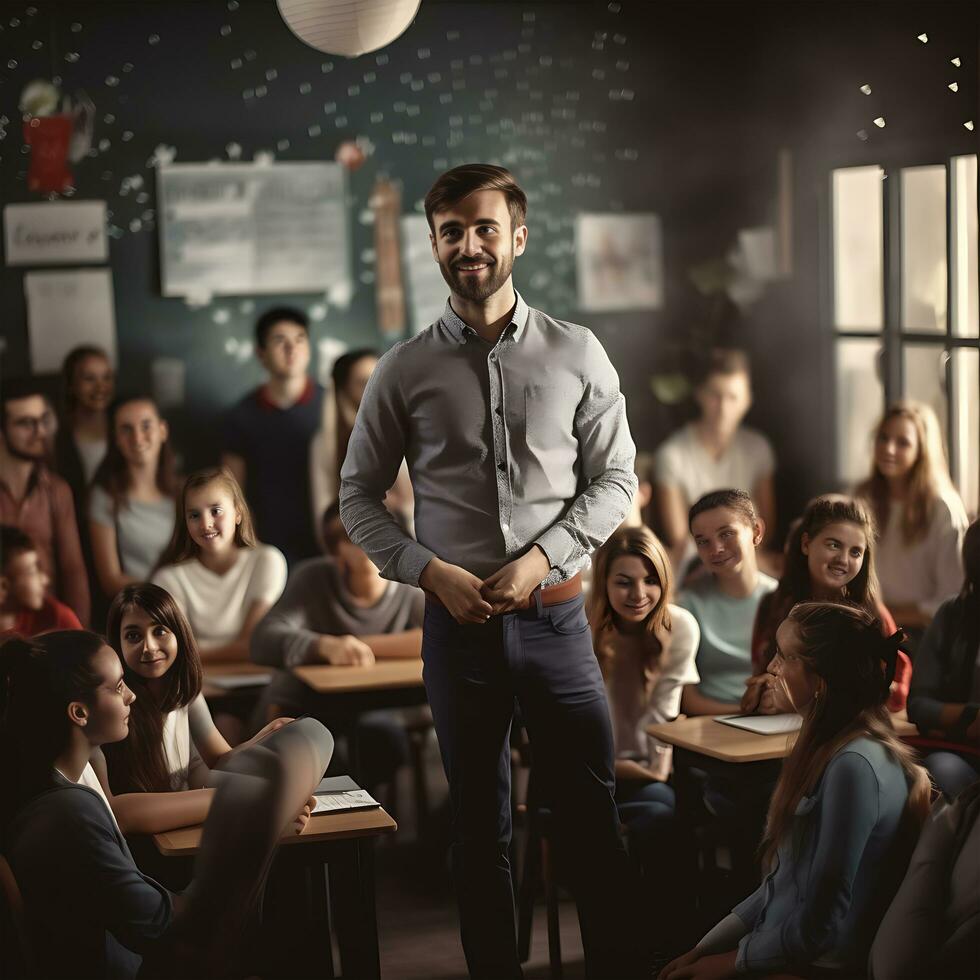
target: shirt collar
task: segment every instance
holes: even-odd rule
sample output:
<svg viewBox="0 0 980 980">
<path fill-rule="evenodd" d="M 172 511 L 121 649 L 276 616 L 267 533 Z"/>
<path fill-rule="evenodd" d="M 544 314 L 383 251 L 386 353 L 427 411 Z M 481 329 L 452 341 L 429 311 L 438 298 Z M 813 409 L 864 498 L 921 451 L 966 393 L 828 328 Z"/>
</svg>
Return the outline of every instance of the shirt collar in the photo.
<svg viewBox="0 0 980 980">
<path fill-rule="evenodd" d="M 456 341 L 461 344 L 466 342 L 468 336 L 478 336 L 475 331 L 458 316 L 452 307 L 451 301 L 447 300 L 446 306 L 441 321 Z M 520 293 L 515 290 L 516 302 L 509 325 L 504 329 L 502 336 L 513 328 L 512 336 L 515 341 L 519 340 L 526 327 L 529 315 L 529 308 Z"/>
<path fill-rule="evenodd" d="M 264 409 L 274 411 L 279 411 L 284 410 L 271 399 L 268 393 L 268 385 L 262 385 L 258 390 L 256 395 L 259 406 Z M 305 405 L 313 399 L 315 391 L 315 387 L 312 379 L 308 376 L 306 380 L 306 385 L 303 392 L 300 396 L 295 405 Z"/>
</svg>

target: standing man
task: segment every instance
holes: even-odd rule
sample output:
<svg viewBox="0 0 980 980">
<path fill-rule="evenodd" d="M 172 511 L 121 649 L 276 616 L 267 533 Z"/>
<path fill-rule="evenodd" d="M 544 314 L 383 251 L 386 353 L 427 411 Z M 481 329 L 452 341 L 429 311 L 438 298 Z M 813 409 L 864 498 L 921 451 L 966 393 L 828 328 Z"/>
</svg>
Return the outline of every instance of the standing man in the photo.
<svg viewBox="0 0 980 980">
<path fill-rule="evenodd" d="M 589 977 L 640 975 L 642 934 L 613 797 L 613 744 L 606 699 L 583 606 L 580 568 L 627 514 L 636 488 L 634 453 L 616 373 L 591 331 L 532 310 L 515 291 L 511 276 L 514 261 L 527 247 L 526 196 L 507 169 L 471 163 L 440 176 L 424 200 L 433 254 L 452 293 L 441 320 L 383 356 L 365 390 L 342 472 L 341 513 L 352 540 L 367 552 L 385 577 L 423 587 L 427 593 L 423 640 L 424 677 L 451 792 L 454 827 L 453 862 L 464 949 L 471 977 L 520 977 L 508 850 L 511 833 L 509 735 L 516 696 L 531 739 L 537 785 L 555 814 L 557 841 L 577 898 Z M 417 542 L 404 533 L 381 503 L 405 456 L 414 487 Z"/>
<path fill-rule="evenodd" d="M 55 428 L 55 417 L 41 390 L 31 379 L 13 379 L 3 383 L 0 398 L 0 523 L 17 527 L 33 541 L 41 569 L 50 579 L 55 595 L 70 606 L 82 624 L 88 625 L 90 613 L 89 577 L 83 559 L 71 490 L 65 480 L 49 470 L 47 460 L 49 439 Z"/>
<path fill-rule="evenodd" d="M 225 420 L 222 460 L 245 490 L 254 517 L 259 540 L 280 548 L 290 565 L 318 554 L 314 528 L 310 486 L 309 456 L 311 440 L 321 424 L 323 389 L 308 374 L 311 355 L 307 318 L 301 311 L 285 307 L 268 310 L 258 319 L 255 330 L 256 353 L 268 376 L 266 383 L 250 393 L 228 412 Z"/>
</svg>

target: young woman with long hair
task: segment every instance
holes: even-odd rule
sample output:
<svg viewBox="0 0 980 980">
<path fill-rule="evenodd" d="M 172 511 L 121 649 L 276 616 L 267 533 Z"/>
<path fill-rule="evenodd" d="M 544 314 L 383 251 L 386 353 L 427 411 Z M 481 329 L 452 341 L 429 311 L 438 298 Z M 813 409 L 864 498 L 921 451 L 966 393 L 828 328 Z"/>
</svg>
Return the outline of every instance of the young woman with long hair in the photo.
<svg viewBox="0 0 980 980">
<path fill-rule="evenodd" d="M 151 580 L 171 594 L 186 616 L 197 638 L 204 662 L 247 660 L 252 630 L 283 592 L 287 574 L 285 558 L 277 548 L 257 542 L 250 511 L 239 483 L 226 467 L 199 470 L 186 478 L 177 499 L 174 533 Z"/>
<path fill-rule="evenodd" d="M 965 576 L 960 592 L 941 606 L 927 629 L 917 652 L 916 665 L 908 706 L 909 719 L 917 725 L 922 736 L 916 743 L 925 756 L 924 763 L 941 791 L 951 799 L 980 777 L 980 665 L 977 658 L 980 647 L 980 522 L 974 521 L 966 531 L 962 551 Z"/>
<path fill-rule="evenodd" d="M 689 514 L 689 527 L 699 556 L 707 573 L 695 578 L 679 593 L 678 604 L 692 613 L 701 631 L 696 664 L 701 683 L 687 685 L 682 696 L 682 710 L 689 715 L 732 713 L 738 711 L 746 682 L 752 674 L 751 651 L 752 628 L 761 599 L 776 588 L 776 581 L 759 570 L 756 552 L 763 539 L 766 525 L 757 512 L 751 497 L 744 490 L 728 489 L 706 494 L 693 505 Z"/>
<path fill-rule="evenodd" d="M 173 455 L 168 442 L 169 430 L 152 398 L 142 395 L 128 395 L 115 400 L 108 412 L 110 441 L 108 450 L 95 475 L 88 502 L 89 529 L 95 570 L 104 595 L 109 599 L 127 584 L 147 579 L 173 535 L 175 482 Z"/>
<path fill-rule="evenodd" d="M 768 874 L 760 887 L 708 933 L 695 948 L 666 966 L 661 980 L 723 980 L 743 972 L 841 976 L 863 975 L 874 933 L 902 877 L 919 830 L 929 811 L 931 790 L 927 772 L 915 763 L 914 751 L 896 737 L 886 705 L 901 634 L 883 638 L 878 622 L 865 610 L 834 603 L 813 602 L 796 605 L 777 631 L 777 653 L 768 668 L 803 719 L 801 730 L 784 766 L 771 801 L 761 851 Z"/>
<path fill-rule="evenodd" d="M 855 491 L 870 502 L 879 528 L 877 569 L 884 598 L 896 620 L 908 629 L 920 629 L 926 626 L 942 602 L 958 592 L 962 577 L 960 550 L 963 536 L 968 522 L 963 504 L 950 479 L 938 421 L 931 407 L 906 400 L 890 406 L 875 430 L 871 475 Z"/>
<path fill-rule="evenodd" d="M 322 516 L 339 498 L 340 474 L 346 455 L 356 416 L 368 381 L 381 355 L 374 348 L 359 348 L 342 353 L 333 363 L 329 384 L 324 395 L 321 426 L 310 446 L 311 492 L 318 535 L 322 532 Z M 385 502 L 389 509 L 405 518 L 411 528 L 414 499 L 407 466 L 403 461 L 393 486 L 389 490 Z"/>
<path fill-rule="evenodd" d="M 319 779 L 332 751 L 332 737 L 318 722 L 306 718 L 272 735 L 259 751 L 249 749 L 233 757 L 214 799 L 203 837 L 204 850 L 196 865 L 201 875 L 181 900 L 139 870 L 97 780 L 91 781 L 89 759 L 98 748 L 127 739 L 134 698 L 116 653 L 96 634 L 79 630 L 48 633 L 30 640 L 14 638 L 0 646 L 0 757 L 6 786 L 0 806 L 0 843 L 23 896 L 26 931 L 42 976 L 135 978 L 145 956 L 158 959 L 153 976 L 212 975 L 223 957 L 234 956 L 240 931 L 259 892 L 274 848 L 290 821 L 307 821 L 311 790 Z"/>
<path fill-rule="evenodd" d="M 125 586 L 112 601 L 107 620 L 107 640 L 120 659 L 126 684 L 137 695 L 130 714 L 130 735 L 126 740 L 106 746 L 104 760 L 98 752 L 93 757 L 93 766 L 124 832 L 151 833 L 202 822 L 211 803 L 210 771 L 222 767 L 231 754 L 258 742 L 290 721 L 287 717 L 273 720 L 251 739 L 233 750 L 215 726 L 201 690 L 203 669 L 192 629 L 173 598 L 161 588 L 147 582 Z"/>
<path fill-rule="evenodd" d="M 664 846 L 671 842 L 667 822 L 674 816 L 674 791 L 667 783 L 671 768 L 671 748 L 646 734 L 647 725 L 674 720 L 678 716 L 683 685 L 699 681 L 695 663 L 699 633 L 696 621 L 688 611 L 673 604 L 673 574 L 666 549 L 650 530 L 643 526 L 619 528 L 596 553 L 589 613 L 595 650 L 606 687 L 615 744 L 616 797 L 621 819 L 629 834 L 630 850 L 644 870 L 653 873 L 664 858 Z"/>
<path fill-rule="evenodd" d="M 797 603 L 813 600 L 845 603 L 861 607 L 881 621 L 883 634 L 891 636 L 897 626 L 880 598 L 875 566 L 876 530 L 869 508 L 859 499 L 833 494 L 812 499 L 790 533 L 785 551 L 785 570 L 776 590 L 762 599 L 755 621 L 752 640 L 753 667 L 760 673 L 750 682 L 741 705 L 742 712 L 778 713 L 792 710 L 779 695 L 779 687 L 765 671 L 775 651 L 775 637 L 778 627 Z M 905 709 L 913 667 L 906 654 L 899 651 L 896 673 L 888 706 L 893 713 Z"/>
</svg>

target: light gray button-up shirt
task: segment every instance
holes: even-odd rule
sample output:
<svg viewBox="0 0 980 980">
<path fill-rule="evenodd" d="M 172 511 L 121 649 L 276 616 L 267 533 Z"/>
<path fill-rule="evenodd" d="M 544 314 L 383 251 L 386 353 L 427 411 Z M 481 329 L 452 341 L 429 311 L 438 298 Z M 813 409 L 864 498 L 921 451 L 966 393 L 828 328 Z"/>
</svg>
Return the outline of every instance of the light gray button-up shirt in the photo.
<svg viewBox="0 0 980 980">
<path fill-rule="evenodd" d="M 599 342 L 587 328 L 556 320 L 530 307 L 518 296 L 512 319 L 495 345 L 483 340 L 447 306 L 441 319 L 418 335 L 395 346 L 381 358 L 365 389 L 341 474 L 341 518 L 352 540 L 364 549 L 386 577 L 414 585 L 434 554 L 484 579 L 538 543 L 552 566 L 544 584 L 555 584 L 573 576 L 627 515 L 638 484 L 632 468 L 635 454 L 617 375 Z M 401 530 L 382 502 L 405 456 L 415 493 L 415 541 Z"/>
</svg>

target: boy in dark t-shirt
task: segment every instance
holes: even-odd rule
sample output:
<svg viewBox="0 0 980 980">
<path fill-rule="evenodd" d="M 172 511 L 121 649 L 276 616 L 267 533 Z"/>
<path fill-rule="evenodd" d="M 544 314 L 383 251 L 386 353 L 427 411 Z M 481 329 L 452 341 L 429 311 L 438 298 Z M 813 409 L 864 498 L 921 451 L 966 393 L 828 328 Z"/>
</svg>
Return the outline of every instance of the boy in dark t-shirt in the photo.
<svg viewBox="0 0 980 980">
<path fill-rule="evenodd" d="M 269 310 L 258 319 L 255 332 L 255 351 L 269 377 L 266 383 L 248 394 L 225 414 L 222 459 L 245 489 L 260 540 L 280 548 L 290 565 L 316 554 L 309 476 L 309 445 L 321 422 L 323 390 L 307 373 L 310 362 L 310 344 L 307 318 L 301 311 L 284 307 Z"/>
<path fill-rule="evenodd" d="M 317 712 L 316 694 L 288 670 L 306 664 L 367 665 L 379 659 L 420 657 L 425 600 L 421 589 L 384 579 L 364 551 L 350 541 L 339 518 L 339 503 L 334 503 L 324 514 L 323 536 L 329 555 L 301 563 L 292 573 L 281 597 L 253 631 L 250 648 L 252 662 L 276 668 L 274 678 L 263 693 L 257 724 L 270 713 L 296 715 Z M 348 721 L 358 744 L 357 756 L 363 768 L 358 775 L 368 786 L 388 781 L 397 766 L 407 761 L 408 750 L 403 711 L 374 711 Z M 345 727 L 343 720 L 331 716 L 331 731 Z"/>
</svg>

